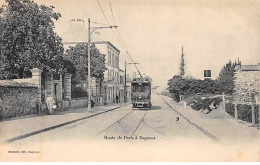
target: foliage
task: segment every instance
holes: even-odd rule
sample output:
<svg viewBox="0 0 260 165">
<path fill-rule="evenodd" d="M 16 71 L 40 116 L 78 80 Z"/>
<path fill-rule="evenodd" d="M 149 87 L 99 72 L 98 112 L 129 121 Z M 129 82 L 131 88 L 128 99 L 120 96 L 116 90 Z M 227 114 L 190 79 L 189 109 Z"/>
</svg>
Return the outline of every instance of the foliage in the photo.
<svg viewBox="0 0 260 165">
<path fill-rule="evenodd" d="M 201 98 L 194 100 L 191 104 L 192 109 L 197 110 L 199 110 L 204 109 L 202 110 L 208 109 L 210 113 L 210 110 L 211 112 L 213 107 L 214 107 L 215 110 L 219 105 L 221 101 L 221 98 L 219 97 L 216 98 L 209 98 L 201 99 Z M 213 105 L 213 106 L 212 108 L 211 105 Z"/>
<path fill-rule="evenodd" d="M 62 63 L 63 47 L 61 39 L 54 31 L 54 24 L 53 20 L 58 20 L 61 15 L 53 11 L 54 7 L 52 6 L 39 5 L 31 0 L 6 0 L 6 5 L 3 5 L 0 10 L 0 41 L 1 61 L 3 65 L 0 74 L 0 78 L 8 79 L 17 78 L 22 78 L 28 76 L 29 69 L 34 68 L 39 68 L 43 70 L 43 73 L 50 74 L 48 73 L 57 74 L 63 71 Z"/>
<path fill-rule="evenodd" d="M 243 104 L 239 104 L 237 105 L 238 119 L 249 122 L 252 122 L 252 107 L 251 105 Z M 234 104 L 230 102 L 231 103 L 226 103 L 226 112 L 232 116 L 233 117 L 235 117 L 235 111 Z M 259 123 L 259 113 L 258 108 L 259 110 L 259 105 L 255 105 L 255 111 L 256 123 Z"/>
<path fill-rule="evenodd" d="M 88 93 L 83 89 L 79 87 L 76 87 L 72 88 L 71 98 L 72 97 L 73 98 L 77 98 L 88 97 Z M 95 104 L 95 103 L 91 98 L 91 107 L 93 108 Z"/>
<path fill-rule="evenodd" d="M 226 94 L 231 94 L 233 93 L 234 83 L 234 78 L 235 66 L 237 65 L 237 62 L 233 63 L 230 60 L 222 69 L 219 74 L 218 80 L 214 80 L 207 78 L 203 80 L 192 78 L 193 77 L 187 78 L 176 75 L 171 79 L 168 82 L 168 89 L 173 95 L 176 101 L 180 101 L 178 100 L 181 94 L 184 98 L 190 96 L 197 94 L 195 93 L 200 93 L 204 95 L 207 94 L 220 94 L 223 92 Z M 239 61 L 238 63 L 241 64 Z"/>
<path fill-rule="evenodd" d="M 75 66 L 75 70 L 77 70 L 71 74 L 73 74 L 72 78 L 75 83 L 78 82 L 80 82 L 80 80 L 87 80 L 88 70 L 88 49 L 87 45 L 83 44 L 78 44 L 74 47 L 68 47 L 70 48 L 66 50 L 65 55 L 73 64 Z M 94 77 L 98 78 L 102 80 L 104 79 L 104 73 L 106 69 L 105 62 L 105 55 L 101 54 L 94 44 L 90 46 L 91 50 L 90 52 L 91 58 L 91 76 Z"/>
<path fill-rule="evenodd" d="M 194 103 L 194 100 L 197 100 L 201 98 L 203 96 L 197 95 L 193 95 L 195 96 L 191 96 L 185 99 L 187 105 L 192 105 L 190 104 Z"/>
<path fill-rule="evenodd" d="M 74 98 L 88 97 L 88 93 L 83 89 L 79 87 L 74 87 L 71 92 L 71 97 Z"/>
<path fill-rule="evenodd" d="M 213 94 L 217 94 L 220 92 L 220 88 L 218 83 L 216 81 L 209 79 L 200 80 L 198 79 L 190 79 L 184 78 L 180 76 L 174 76 L 173 78 L 168 81 L 168 90 L 175 96 L 175 100 L 179 101 L 179 96 L 180 94 L 186 96 L 194 95 L 197 93 L 201 93 L 206 94 L 210 93 Z"/>
<path fill-rule="evenodd" d="M 66 71 L 67 72 L 72 74 L 72 76 L 71 83 L 75 86 L 74 84 L 79 84 L 79 81 L 73 77 L 75 77 L 77 71 L 75 66 L 72 61 L 73 60 L 71 60 L 67 57 L 65 56 L 63 59 L 63 64 Z"/>
<path fill-rule="evenodd" d="M 235 66 L 237 65 L 236 61 L 235 63 L 232 63 L 230 60 L 222 69 L 219 74 L 218 81 L 221 87 L 221 91 L 222 91 L 228 94 L 232 94 L 233 93 L 234 83 L 234 78 Z"/>
</svg>

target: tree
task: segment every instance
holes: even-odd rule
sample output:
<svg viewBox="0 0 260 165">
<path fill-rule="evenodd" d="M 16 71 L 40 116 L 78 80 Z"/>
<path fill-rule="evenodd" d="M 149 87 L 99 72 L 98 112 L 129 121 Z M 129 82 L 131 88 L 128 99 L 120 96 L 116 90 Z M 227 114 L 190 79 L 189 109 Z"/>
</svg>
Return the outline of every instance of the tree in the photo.
<svg viewBox="0 0 260 165">
<path fill-rule="evenodd" d="M 75 83 L 79 83 L 81 79 L 82 80 L 87 80 L 88 70 L 88 48 L 86 44 L 77 44 L 77 45 L 73 47 L 71 46 L 66 50 L 65 55 L 68 59 L 72 62 L 76 69 L 76 72 L 72 73 L 73 75 L 73 80 Z M 90 65 L 91 63 L 91 77 L 95 77 L 101 79 L 101 82 L 104 78 L 104 73 L 106 69 L 105 62 L 105 55 L 101 54 L 94 44 L 92 44 L 90 48 L 91 48 L 90 55 L 91 55 L 90 59 L 91 57 Z"/>
<path fill-rule="evenodd" d="M 173 94 L 175 98 L 175 100 L 180 101 L 179 98 L 180 95 L 182 95 L 185 97 L 189 96 L 194 95 L 197 93 L 210 94 L 216 94 L 220 92 L 220 88 L 217 81 L 216 80 L 208 79 L 201 80 L 192 78 L 184 78 L 178 75 L 175 75 L 173 78 L 168 81 L 168 88 L 169 92 Z"/>
<path fill-rule="evenodd" d="M 186 86 L 187 88 L 187 83 L 184 82 L 186 82 L 185 79 L 178 75 L 175 75 L 173 78 L 168 81 L 168 88 L 169 92 L 173 94 L 176 101 L 179 102 L 180 100 L 180 94 L 183 94 L 184 93 Z"/>
<path fill-rule="evenodd" d="M 0 10 L 0 39 L 1 61 L 4 65 L 0 74 L 2 78 L 9 79 L 27 77 L 31 68 L 38 68 L 42 69 L 44 74 L 59 74 L 63 72 L 62 58 L 63 54 L 63 45 L 59 36 L 54 31 L 54 24 L 53 20 L 58 20 L 61 15 L 53 11 L 54 7 L 52 6 L 39 5 L 29 0 L 6 0 L 6 5 L 3 5 Z"/>
<path fill-rule="evenodd" d="M 236 61 L 235 63 L 232 63 L 230 60 L 222 69 L 219 74 L 218 80 L 221 87 L 222 92 L 224 92 L 228 94 L 232 94 L 234 86 L 234 78 L 235 66 L 237 65 Z"/>
</svg>

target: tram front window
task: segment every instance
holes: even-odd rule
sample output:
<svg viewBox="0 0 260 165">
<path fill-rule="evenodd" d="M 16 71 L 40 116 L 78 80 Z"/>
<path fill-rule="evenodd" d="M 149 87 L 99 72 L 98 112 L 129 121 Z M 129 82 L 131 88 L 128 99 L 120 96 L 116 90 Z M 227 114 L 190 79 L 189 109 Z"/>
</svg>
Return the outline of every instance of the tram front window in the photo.
<svg viewBox="0 0 260 165">
<path fill-rule="evenodd" d="M 143 85 L 136 84 L 132 84 L 133 90 L 133 92 L 144 92 L 144 88 Z"/>
</svg>

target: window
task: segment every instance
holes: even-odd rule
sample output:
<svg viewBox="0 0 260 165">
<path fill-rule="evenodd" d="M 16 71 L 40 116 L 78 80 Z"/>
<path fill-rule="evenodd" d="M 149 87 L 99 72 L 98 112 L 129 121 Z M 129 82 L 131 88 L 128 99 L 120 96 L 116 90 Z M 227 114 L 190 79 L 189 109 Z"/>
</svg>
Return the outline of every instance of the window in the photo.
<svg viewBox="0 0 260 165">
<path fill-rule="evenodd" d="M 108 96 L 110 100 L 110 87 L 108 87 Z"/>
<path fill-rule="evenodd" d="M 116 63 L 116 65 L 119 69 L 119 58 L 117 54 L 116 60 L 117 58 Z"/>
<path fill-rule="evenodd" d="M 149 87 L 150 87 L 149 84 L 139 84 L 136 83 L 132 84 L 132 91 L 135 92 L 145 92 L 150 90 Z"/>
<path fill-rule="evenodd" d="M 112 60 L 112 64 L 114 67 L 114 55 L 113 53 Z"/>
<path fill-rule="evenodd" d="M 111 52 L 109 52 L 109 64 L 111 64 Z"/>
</svg>

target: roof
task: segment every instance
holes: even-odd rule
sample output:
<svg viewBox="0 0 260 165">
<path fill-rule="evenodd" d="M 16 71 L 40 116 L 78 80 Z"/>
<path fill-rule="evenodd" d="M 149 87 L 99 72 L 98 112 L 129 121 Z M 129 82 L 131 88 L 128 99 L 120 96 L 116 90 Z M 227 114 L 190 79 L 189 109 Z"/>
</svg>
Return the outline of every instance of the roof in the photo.
<svg viewBox="0 0 260 165">
<path fill-rule="evenodd" d="M 90 42 L 92 44 L 108 44 L 112 47 L 117 51 L 118 51 L 119 54 L 120 52 L 121 51 L 117 49 L 111 42 L 107 41 L 96 41 L 94 42 Z M 61 42 L 65 45 L 69 45 L 78 44 L 80 43 L 82 44 L 86 44 L 89 42 L 82 41 L 71 41 L 67 42 Z"/>
<path fill-rule="evenodd" d="M 148 77 L 143 77 L 145 78 L 133 78 L 133 79 L 132 83 L 136 83 L 143 82 L 151 83 L 152 79 Z"/>
<path fill-rule="evenodd" d="M 64 45 L 79 44 L 77 43 L 87 44 L 88 42 L 88 31 L 85 27 L 80 24 L 74 24 L 72 23 L 74 22 L 70 23 L 70 27 L 61 35 L 63 45 L 64 43 Z M 93 38 L 94 37 L 95 42 L 91 42 L 91 43 L 98 44 L 108 44 L 112 47 L 117 51 L 120 52 L 111 42 L 107 41 L 102 41 L 102 38 L 98 37 L 98 35 L 96 35 L 94 36 L 92 33 L 91 38 Z"/>
<path fill-rule="evenodd" d="M 260 69 L 260 65 L 241 65 L 241 71 L 259 71 Z"/>
<path fill-rule="evenodd" d="M 111 42 L 107 41 L 96 41 L 91 43 L 98 44 L 108 44 L 112 47 L 117 51 L 119 52 L 121 51 L 117 49 Z"/>
</svg>

